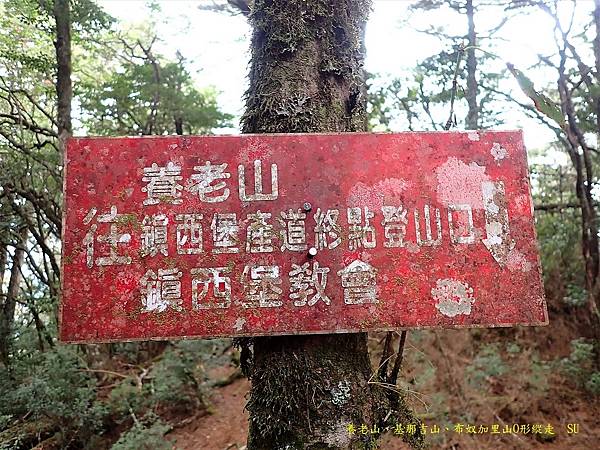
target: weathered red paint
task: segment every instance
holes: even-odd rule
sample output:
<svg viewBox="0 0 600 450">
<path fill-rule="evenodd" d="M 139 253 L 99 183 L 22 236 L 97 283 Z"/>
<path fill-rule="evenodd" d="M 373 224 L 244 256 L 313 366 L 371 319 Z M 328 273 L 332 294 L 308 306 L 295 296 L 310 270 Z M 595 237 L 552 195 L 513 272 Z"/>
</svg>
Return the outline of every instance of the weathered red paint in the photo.
<svg viewBox="0 0 600 450">
<path fill-rule="evenodd" d="M 426 327 L 547 325 L 547 315 L 540 273 L 525 152 L 520 132 L 451 132 L 443 133 L 247 135 L 239 136 L 116 138 L 71 138 L 66 153 L 64 200 L 63 289 L 60 336 L 63 341 L 72 342 L 358 331 Z M 307 250 L 316 246 L 316 222 L 328 210 L 338 210 L 337 225 L 324 237 L 331 248 L 320 248 L 312 259 Z M 288 230 L 289 209 L 302 215 L 305 202 L 312 206 L 304 222 L 307 248 L 303 248 L 300 220 L 296 222 L 296 234 L 288 235 L 288 244 L 297 252 L 286 249 L 282 230 Z M 239 253 L 214 253 L 214 249 L 231 249 L 235 228 L 223 228 L 233 216 L 219 216 L 218 225 L 210 226 L 215 214 L 235 213 L 239 226 Z M 207 160 L 214 165 L 226 163 L 229 177 L 201 183 L 200 173 Z M 305 264 L 317 277 L 290 283 L 291 266 Z M 263 195 L 255 198 L 254 161 L 261 161 Z M 202 225 L 202 253 L 199 249 L 198 231 L 191 235 L 192 218 Z M 263 223 L 247 219 L 259 210 L 273 215 Z M 308 297 L 289 295 L 315 282 Z M 239 191 L 240 166 L 244 166 L 245 194 Z M 277 183 L 272 183 L 271 164 L 277 165 Z M 155 225 L 154 250 L 147 233 Z M 231 296 L 227 304 L 227 276 L 230 280 Z M 277 188 L 277 199 L 268 199 L 273 187 Z M 161 166 L 166 176 L 156 182 Z M 438 211 L 442 237 L 437 235 Z M 415 218 L 419 218 L 419 242 Z M 206 268 L 221 268 L 215 274 Z M 276 235 L 269 234 L 269 223 Z"/>
</svg>

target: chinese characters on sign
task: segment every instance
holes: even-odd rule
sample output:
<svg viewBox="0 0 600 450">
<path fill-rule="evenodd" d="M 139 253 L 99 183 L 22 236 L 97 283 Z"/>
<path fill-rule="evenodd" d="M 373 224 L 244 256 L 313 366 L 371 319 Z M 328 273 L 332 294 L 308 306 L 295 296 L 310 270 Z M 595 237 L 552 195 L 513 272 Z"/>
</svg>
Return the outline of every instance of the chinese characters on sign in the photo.
<svg viewBox="0 0 600 450">
<path fill-rule="evenodd" d="M 195 336 L 218 336 L 326 332 L 432 326 L 493 326 L 546 323 L 546 314 L 539 271 L 525 156 L 520 133 L 512 132 L 431 133 L 130 138 L 75 138 L 69 142 L 66 159 L 63 260 L 64 270 L 61 339 L 72 342 Z"/>
</svg>

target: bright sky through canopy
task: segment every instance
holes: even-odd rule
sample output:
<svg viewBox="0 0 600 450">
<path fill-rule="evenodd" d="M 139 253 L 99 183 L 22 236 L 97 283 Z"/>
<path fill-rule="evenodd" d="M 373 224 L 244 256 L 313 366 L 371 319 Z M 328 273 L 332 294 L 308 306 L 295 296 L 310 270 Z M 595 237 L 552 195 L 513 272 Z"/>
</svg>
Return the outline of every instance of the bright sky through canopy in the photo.
<svg viewBox="0 0 600 450">
<path fill-rule="evenodd" d="M 198 9 L 203 2 L 193 1 L 158 1 L 162 11 L 154 16 L 161 43 L 159 49 L 165 56 L 172 57 L 178 49 L 189 62 L 199 86 L 213 85 L 220 91 L 219 102 L 225 110 L 239 117 L 243 109 L 242 97 L 246 86 L 250 39 L 250 27 L 242 15 L 233 16 Z M 466 18 L 446 8 L 431 12 L 410 12 L 408 6 L 413 2 L 406 0 L 375 0 L 366 31 L 366 70 L 394 78 L 405 74 L 420 60 L 450 47 L 452 42 L 445 42 L 419 31 L 434 26 L 443 26 L 446 33 L 453 35 L 466 34 Z M 501 59 L 496 62 L 499 71 L 506 60 L 525 70 L 536 65 L 538 53 L 548 55 L 554 52 L 551 20 L 539 11 L 534 15 L 518 15 L 507 22 L 497 35 L 501 40 L 496 48 L 490 48 L 488 40 L 481 40 L 479 46 L 498 55 Z M 552 139 L 551 132 L 519 112 L 515 114 L 512 108 L 502 115 L 506 122 L 502 129 L 524 128 L 526 145 L 530 148 L 541 146 Z M 99 2 L 108 12 L 127 25 L 149 20 L 151 12 L 142 0 L 104 0 Z M 500 7 L 481 7 L 476 17 L 477 31 L 482 34 L 498 25 L 506 15 Z M 507 78 L 500 87 L 512 91 L 520 101 L 529 102 L 518 90 L 516 81 Z M 530 75 L 541 87 L 554 82 L 554 76 L 545 76 L 530 69 Z M 564 14 L 570 13 L 570 2 L 563 2 Z M 583 17 L 575 17 L 576 23 L 582 23 Z M 226 132 L 235 133 L 238 129 L 231 129 Z"/>
</svg>

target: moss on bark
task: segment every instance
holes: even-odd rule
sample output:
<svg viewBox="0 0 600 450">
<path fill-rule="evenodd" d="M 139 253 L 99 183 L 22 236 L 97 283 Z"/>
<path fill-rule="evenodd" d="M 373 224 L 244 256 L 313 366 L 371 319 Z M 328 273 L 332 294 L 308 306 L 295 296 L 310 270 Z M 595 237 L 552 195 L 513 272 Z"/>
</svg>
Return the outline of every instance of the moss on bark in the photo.
<svg viewBox="0 0 600 450">
<path fill-rule="evenodd" d="M 348 0 L 256 0 L 250 19 L 254 28 L 249 88 L 246 94 L 246 111 L 242 119 L 243 132 L 249 133 L 366 131 L 366 98 L 363 66 L 364 54 L 363 38 L 365 21 L 370 7 L 370 1 Z"/>
<path fill-rule="evenodd" d="M 246 111 L 242 118 L 243 133 L 346 132 L 367 130 L 366 87 L 363 67 L 364 57 L 364 29 L 370 6 L 370 0 L 255 0 L 250 17 L 253 26 L 252 57 L 246 101 Z M 404 424 L 415 420 L 401 397 L 392 398 L 388 391 L 373 383 L 373 373 L 369 362 L 366 333 L 325 335 L 270 337 L 242 340 L 242 360 L 252 359 L 244 368 L 252 383 L 247 409 L 250 413 L 248 450 L 299 449 L 356 449 L 375 448 L 377 435 L 347 432 L 347 424 L 385 427 L 400 421 Z M 413 439 L 417 447 L 423 443 L 419 433 Z M 252 355 L 247 349 L 252 345 Z"/>
</svg>

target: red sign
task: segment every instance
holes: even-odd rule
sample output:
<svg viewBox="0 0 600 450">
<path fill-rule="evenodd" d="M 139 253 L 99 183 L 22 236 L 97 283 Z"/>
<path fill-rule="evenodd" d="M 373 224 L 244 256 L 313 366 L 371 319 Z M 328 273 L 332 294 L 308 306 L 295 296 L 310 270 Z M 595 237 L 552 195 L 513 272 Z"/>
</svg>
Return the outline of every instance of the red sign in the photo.
<svg viewBox="0 0 600 450">
<path fill-rule="evenodd" d="M 65 164 L 63 264 L 63 294 L 61 312 L 61 340 L 71 342 L 337 332 L 427 327 L 538 325 L 548 324 L 537 250 L 525 150 L 520 132 L 450 133 L 245 135 L 237 136 L 115 138 L 73 138 L 68 145 Z"/>
</svg>

